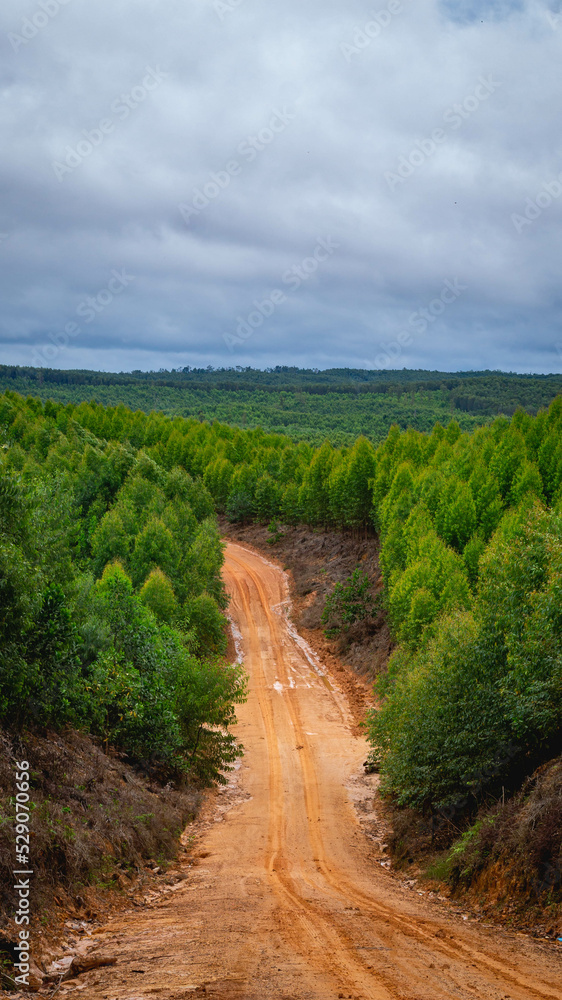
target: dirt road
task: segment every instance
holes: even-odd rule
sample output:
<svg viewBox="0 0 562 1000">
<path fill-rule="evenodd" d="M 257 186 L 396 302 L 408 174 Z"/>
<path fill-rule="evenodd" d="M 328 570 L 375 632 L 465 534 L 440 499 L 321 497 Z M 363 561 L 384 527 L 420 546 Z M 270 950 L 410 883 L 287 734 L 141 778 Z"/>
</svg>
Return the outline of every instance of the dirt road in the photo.
<svg viewBox="0 0 562 1000">
<path fill-rule="evenodd" d="M 239 711 L 239 734 L 246 748 L 234 807 L 208 829 L 200 845 L 200 865 L 149 911 L 137 910 L 108 926 L 101 935 L 103 948 L 117 957 L 117 966 L 92 973 L 81 996 L 136 1000 L 159 997 L 169 1000 L 201 996 L 223 1000 L 330 1000 L 341 997 L 363 1000 L 484 1000 L 562 1000 L 562 962 L 551 946 L 534 943 L 530 939 L 462 922 L 396 883 L 373 859 L 373 849 L 359 825 L 352 803 L 353 781 L 359 781 L 366 747 L 355 735 L 344 697 L 334 688 L 287 621 L 284 606 L 288 593 L 283 572 L 238 544 L 228 544 L 224 575 L 250 681 L 250 699 Z"/>
</svg>

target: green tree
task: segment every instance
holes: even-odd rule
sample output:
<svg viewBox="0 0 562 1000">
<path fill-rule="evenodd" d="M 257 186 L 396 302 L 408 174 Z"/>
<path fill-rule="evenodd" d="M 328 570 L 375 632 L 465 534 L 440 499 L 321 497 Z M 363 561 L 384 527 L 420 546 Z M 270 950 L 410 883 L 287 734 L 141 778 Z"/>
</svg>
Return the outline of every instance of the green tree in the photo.
<svg viewBox="0 0 562 1000">
<path fill-rule="evenodd" d="M 478 794 L 482 780 L 479 775 L 496 773 L 495 763 L 506 742 L 506 705 L 498 698 L 496 686 L 478 652 L 478 626 L 469 612 L 445 618 L 436 637 L 404 664 L 381 710 L 369 715 L 370 738 L 381 759 L 384 792 L 396 795 L 399 804 L 435 810 L 456 802 L 464 795 L 467 803 L 475 787 Z"/>
<path fill-rule="evenodd" d="M 179 607 L 171 581 L 160 569 L 156 568 L 151 571 L 140 591 L 139 596 L 143 604 L 150 609 L 158 621 L 171 625 L 178 621 L 179 613 Z"/>
<path fill-rule="evenodd" d="M 477 582 L 479 574 L 479 564 L 486 547 L 482 534 L 479 531 L 473 535 L 466 545 L 463 551 L 463 557 L 468 573 L 468 577 L 472 587 L 474 588 Z"/>
<path fill-rule="evenodd" d="M 461 551 L 467 543 L 475 530 L 477 522 L 476 510 L 471 490 L 466 483 L 453 483 L 450 489 L 445 490 L 436 514 L 436 526 L 439 533 L 448 544 Z"/>
<path fill-rule="evenodd" d="M 160 519 L 156 517 L 152 517 L 137 536 L 131 557 L 130 562 L 132 576 L 135 586 L 141 585 L 153 568 L 160 568 L 172 578 L 175 578 L 180 557 L 180 552 L 172 534 Z"/>
<path fill-rule="evenodd" d="M 268 473 L 264 473 L 257 481 L 255 489 L 253 506 L 256 519 L 261 523 L 267 523 L 280 512 L 281 500 L 281 489 L 272 477 Z"/>
<path fill-rule="evenodd" d="M 511 490 L 511 500 L 514 506 L 518 506 L 519 504 L 526 496 L 530 495 L 540 500 L 544 500 L 542 480 L 538 466 L 525 460 L 520 467 L 513 482 Z"/>
<path fill-rule="evenodd" d="M 215 599 L 208 594 L 204 593 L 187 601 L 184 609 L 185 623 L 192 636 L 190 645 L 193 651 L 199 656 L 205 657 L 216 654 L 225 655 L 227 650 L 226 621 L 217 604 Z"/>
<path fill-rule="evenodd" d="M 297 483 L 289 483 L 286 487 L 281 498 L 280 509 L 280 515 L 283 522 L 290 525 L 294 525 L 298 524 L 302 516 L 299 499 L 299 487 Z"/>
<path fill-rule="evenodd" d="M 215 781 L 226 784 L 223 772 L 232 769 L 232 765 L 244 749 L 229 729 L 236 721 L 234 705 L 244 702 L 247 696 L 245 676 L 241 664 L 227 665 L 215 658 L 202 662 L 188 655 L 184 660 L 182 673 L 177 694 L 177 708 L 190 772 L 205 785 Z"/>
<path fill-rule="evenodd" d="M 376 462 L 374 449 L 371 444 L 366 438 L 361 436 L 357 440 L 350 451 L 346 459 L 346 497 L 344 519 L 345 526 L 358 529 L 366 526 L 371 519 L 372 503 L 372 485 L 376 471 Z"/>
<path fill-rule="evenodd" d="M 334 459 L 333 447 L 326 441 L 314 455 L 305 473 L 299 496 L 299 503 L 307 523 L 314 525 L 323 525 L 328 522 L 330 505 L 329 484 L 329 478 Z"/>
<path fill-rule="evenodd" d="M 121 514 L 118 509 L 113 508 L 106 513 L 96 527 L 91 538 L 91 547 L 95 571 L 99 576 L 107 563 L 116 560 L 128 561 L 130 550 L 134 539 L 126 530 Z"/>
<path fill-rule="evenodd" d="M 205 471 L 204 476 L 204 483 L 215 501 L 219 510 L 225 511 L 228 499 L 230 493 L 231 483 L 234 471 L 234 467 L 230 461 L 223 457 L 216 457 L 209 465 Z"/>
</svg>

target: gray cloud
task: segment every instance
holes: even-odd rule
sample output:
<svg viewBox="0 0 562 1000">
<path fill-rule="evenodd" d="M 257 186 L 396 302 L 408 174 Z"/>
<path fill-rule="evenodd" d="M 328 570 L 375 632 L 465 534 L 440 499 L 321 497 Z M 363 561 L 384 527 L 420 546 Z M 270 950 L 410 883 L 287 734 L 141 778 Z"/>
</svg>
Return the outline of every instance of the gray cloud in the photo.
<svg viewBox="0 0 562 1000">
<path fill-rule="evenodd" d="M 278 364 L 372 366 L 386 350 L 392 366 L 561 371 L 559 259 L 562 198 L 553 184 L 562 171 L 559 127 L 562 20 L 541 0 L 521 4 L 410 0 L 293 3 L 277 7 L 260 0 L 210 0 L 114 1 L 4 0 L 0 74 L 2 122 L 0 252 L 3 307 L 0 329 L 4 362 L 26 364 L 42 358 L 54 367 L 129 369 L 211 364 Z M 136 279 L 88 322 L 75 314 L 82 301 L 107 287 L 113 270 L 125 268 Z M 278 287 L 287 296 L 253 333 L 229 350 L 224 338 Z M 467 289 L 420 333 L 413 329 L 409 317 L 439 296 L 445 280 L 459 280 Z M 312 254 L 319 238 L 330 237 L 341 246 L 293 291 L 282 275 Z"/>
</svg>

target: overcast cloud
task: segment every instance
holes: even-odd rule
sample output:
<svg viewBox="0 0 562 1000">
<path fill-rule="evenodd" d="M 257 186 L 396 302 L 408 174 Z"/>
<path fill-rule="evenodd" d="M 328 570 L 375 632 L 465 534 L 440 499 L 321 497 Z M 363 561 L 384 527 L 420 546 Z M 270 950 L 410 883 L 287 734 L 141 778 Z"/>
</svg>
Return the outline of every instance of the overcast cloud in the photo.
<svg viewBox="0 0 562 1000">
<path fill-rule="evenodd" d="M 2 206 L 0 220 L 2 362 L 116 370 L 205 365 L 400 367 L 558 372 L 562 370 L 561 290 L 562 146 L 562 16 L 544 3 L 416 0 L 287 0 L 282 4 L 250 0 L 3 0 L 1 34 Z"/>
</svg>

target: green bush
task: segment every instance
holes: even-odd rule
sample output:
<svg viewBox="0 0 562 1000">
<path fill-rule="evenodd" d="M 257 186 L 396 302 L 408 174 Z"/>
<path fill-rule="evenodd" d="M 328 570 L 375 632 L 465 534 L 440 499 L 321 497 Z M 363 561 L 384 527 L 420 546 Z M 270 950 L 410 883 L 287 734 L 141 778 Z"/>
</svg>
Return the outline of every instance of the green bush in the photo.
<svg viewBox="0 0 562 1000">
<path fill-rule="evenodd" d="M 369 580 L 366 572 L 361 571 L 358 566 L 344 583 L 336 583 L 332 592 L 326 599 L 321 618 L 327 636 L 332 637 L 347 629 L 356 622 L 364 619 L 373 613 L 375 606 L 375 602 L 371 594 Z"/>
</svg>

